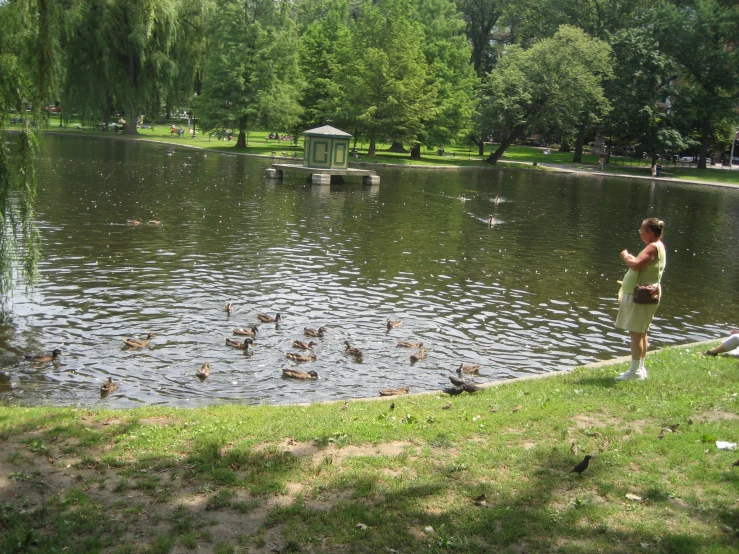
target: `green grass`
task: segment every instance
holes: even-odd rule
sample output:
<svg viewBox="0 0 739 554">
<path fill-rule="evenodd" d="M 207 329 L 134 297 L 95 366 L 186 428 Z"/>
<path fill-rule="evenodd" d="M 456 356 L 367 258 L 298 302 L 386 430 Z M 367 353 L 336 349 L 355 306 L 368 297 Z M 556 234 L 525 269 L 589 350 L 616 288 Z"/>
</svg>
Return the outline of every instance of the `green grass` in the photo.
<svg viewBox="0 0 739 554">
<path fill-rule="evenodd" d="M 731 466 L 739 454 L 716 449 L 715 440 L 739 442 L 739 359 L 699 357 L 697 349 L 675 347 L 648 357 L 649 380 L 616 384 L 612 379 L 626 364 L 580 370 L 542 380 L 518 381 L 451 399 L 442 394 L 402 397 L 376 402 L 303 406 L 259 406 L 221 405 L 193 410 L 155 407 L 112 412 L 69 408 L 0 408 L 0 436 L 4 437 L 3 469 L 18 479 L 8 479 L 0 504 L 0 552 L 168 553 L 178 545 L 188 549 L 207 548 L 219 552 L 243 552 L 268 545 L 284 551 L 400 552 L 465 553 L 500 552 L 735 552 L 739 545 L 739 468 Z M 569 470 L 587 453 L 597 455 L 580 478 Z M 60 479 L 64 467 L 75 480 Z M 98 440 L 80 442 L 89 433 Z M 98 486 L 103 475 L 110 486 Z"/>
</svg>

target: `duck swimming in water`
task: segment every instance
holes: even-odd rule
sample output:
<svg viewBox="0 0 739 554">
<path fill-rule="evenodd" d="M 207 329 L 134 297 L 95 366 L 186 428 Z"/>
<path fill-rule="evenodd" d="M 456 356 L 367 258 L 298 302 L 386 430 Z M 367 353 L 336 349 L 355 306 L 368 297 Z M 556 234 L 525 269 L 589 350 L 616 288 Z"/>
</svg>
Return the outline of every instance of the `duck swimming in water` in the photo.
<svg viewBox="0 0 739 554">
<path fill-rule="evenodd" d="M 246 338 L 243 342 L 229 338 L 226 338 L 225 341 L 227 346 L 234 348 L 248 351 L 249 346 L 253 347 L 254 341 L 250 338 Z"/>
<path fill-rule="evenodd" d="M 42 354 L 38 355 L 32 355 L 28 354 L 24 355 L 25 359 L 31 362 L 36 363 L 44 363 L 57 362 L 59 357 L 62 353 L 60 349 L 54 349 L 51 355 Z"/>
<path fill-rule="evenodd" d="M 317 361 L 317 355 L 315 354 L 305 355 L 294 353 L 289 352 L 284 355 L 289 359 L 295 361 L 302 362 Z"/>
<path fill-rule="evenodd" d="M 467 365 L 462 362 L 457 370 L 457 374 L 461 376 L 461 375 L 466 374 L 478 374 L 482 364 L 471 364 Z"/>
<path fill-rule="evenodd" d="M 210 374 L 210 367 L 208 362 L 204 362 L 201 367 L 196 373 L 196 376 L 202 380 L 205 380 Z"/>
<path fill-rule="evenodd" d="M 102 385 L 100 390 L 101 392 L 101 396 L 107 396 L 119 387 L 114 383 L 112 377 L 109 377 L 107 381 Z"/>
<path fill-rule="evenodd" d="M 424 347 L 421 347 L 418 351 L 411 355 L 410 358 L 411 363 L 414 363 L 424 359 L 427 351 Z"/>
<path fill-rule="evenodd" d="M 246 328 L 234 329 L 233 332 L 234 335 L 239 335 L 243 336 L 256 337 L 257 333 L 257 327 L 253 326 L 250 328 Z"/>
<path fill-rule="evenodd" d="M 282 377 L 288 378 L 299 379 L 318 379 L 318 373 L 313 370 L 307 372 L 303 372 L 298 370 L 288 369 L 282 369 Z"/>
<path fill-rule="evenodd" d="M 317 329 L 309 328 L 304 328 L 304 332 L 305 336 L 322 338 L 329 330 L 323 326 Z"/>
<path fill-rule="evenodd" d="M 122 339 L 126 346 L 130 348 L 142 348 L 148 346 L 150 340 L 156 336 L 154 333 L 148 333 L 147 338 L 145 339 L 132 338 Z"/>
<path fill-rule="evenodd" d="M 344 342 L 345 346 L 345 353 L 353 356 L 358 359 L 358 358 L 362 358 L 363 355 L 361 350 L 355 347 L 352 347 L 348 340 Z"/>
<path fill-rule="evenodd" d="M 315 341 L 306 342 L 294 339 L 292 339 L 292 343 L 294 347 L 299 349 L 306 350 L 312 350 L 313 346 L 314 346 L 318 343 L 313 342 Z"/>
<path fill-rule="evenodd" d="M 397 343 L 397 347 L 410 348 L 419 348 L 423 347 L 423 343 L 421 342 L 399 341 Z"/>
<path fill-rule="evenodd" d="M 263 314 L 257 314 L 257 317 L 261 322 L 266 323 L 276 323 L 280 320 L 281 316 L 278 312 L 274 317 L 269 315 Z"/>
<path fill-rule="evenodd" d="M 388 331 L 392 329 L 393 328 L 397 328 L 401 326 L 402 326 L 402 321 L 396 320 L 392 320 L 388 319 L 387 322 L 387 329 Z"/>
</svg>

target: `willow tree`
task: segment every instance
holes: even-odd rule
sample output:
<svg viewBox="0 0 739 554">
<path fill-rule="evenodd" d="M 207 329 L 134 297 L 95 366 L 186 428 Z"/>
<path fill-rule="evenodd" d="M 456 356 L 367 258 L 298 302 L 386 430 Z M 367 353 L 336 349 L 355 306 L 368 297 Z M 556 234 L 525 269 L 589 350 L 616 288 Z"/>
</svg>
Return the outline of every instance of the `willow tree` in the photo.
<svg viewBox="0 0 739 554">
<path fill-rule="evenodd" d="M 212 23 L 213 43 L 204 68 L 202 93 L 198 101 L 202 128 L 206 130 L 233 128 L 238 130 L 237 147 L 245 148 L 247 131 L 259 125 L 284 130 L 293 128 L 302 111 L 299 103 L 301 84 L 298 62 L 297 29 L 290 16 L 288 3 L 276 3 L 272 0 L 217 0 Z"/>
<path fill-rule="evenodd" d="M 17 278 L 29 285 L 34 282 L 39 254 L 39 237 L 33 221 L 33 205 L 36 192 L 35 160 L 39 144 L 38 130 L 46 121 L 44 106 L 51 101 L 58 86 L 60 72 L 59 49 L 60 21 L 64 20 L 57 5 L 46 0 L 30 1 L 19 0 L 15 2 L 0 2 L 0 295 L 7 296 Z M 20 118 L 20 129 L 18 133 L 8 133 L 8 125 L 10 116 Z M 16 145 L 11 154 L 12 142 Z"/>
</svg>

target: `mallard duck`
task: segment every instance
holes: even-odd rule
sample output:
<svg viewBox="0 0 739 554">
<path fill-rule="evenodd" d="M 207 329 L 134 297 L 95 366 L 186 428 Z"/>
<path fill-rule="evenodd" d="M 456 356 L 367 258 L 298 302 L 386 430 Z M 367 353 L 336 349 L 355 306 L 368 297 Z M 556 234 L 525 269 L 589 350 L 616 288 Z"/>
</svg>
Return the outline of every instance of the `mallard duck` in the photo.
<svg viewBox="0 0 739 554">
<path fill-rule="evenodd" d="M 127 220 L 127 223 L 131 225 L 140 225 L 141 223 L 141 221 L 137 219 L 129 219 L 131 220 Z"/>
<path fill-rule="evenodd" d="M 397 347 L 412 348 L 419 348 L 423 347 L 423 342 L 398 341 L 397 343 Z"/>
<path fill-rule="evenodd" d="M 457 370 L 457 374 L 461 376 L 461 375 L 466 374 L 478 374 L 482 364 L 472 364 L 466 365 L 462 362 Z"/>
<path fill-rule="evenodd" d="M 317 360 L 317 356 L 313 353 L 308 355 L 305 355 L 294 353 L 287 352 L 289 353 L 285 353 L 286 357 L 294 361 L 304 362 L 315 361 Z"/>
<path fill-rule="evenodd" d="M 304 328 L 304 335 L 311 337 L 316 337 L 320 338 L 324 336 L 328 332 L 327 328 L 323 326 L 317 329 L 309 328 Z"/>
<path fill-rule="evenodd" d="M 246 338 L 243 342 L 233 339 L 225 338 L 226 345 L 234 348 L 244 350 L 248 350 L 249 346 L 253 347 L 254 341 L 250 338 Z"/>
<path fill-rule="evenodd" d="M 410 358 L 411 363 L 414 363 L 423 359 L 424 359 L 427 351 L 424 347 L 421 347 L 418 351 L 411 355 Z"/>
<path fill-rule="evenodd" d="M 232 303 L 230 302 L 229 302 L 224 306 L 223 311 L 230 313 L 233 312 L 234 308 Z"/>
<path fill-rule="evenodd" d="M 25 359 L 34 363 L 45 363 L 54 362 L 58 361 L 58 358 L 62 353 L 60 349 L 54 349 L 51 355 L 42 354 L 40 355 L 32 355 L 28 354 L 24 355 Z"/>
<path fill-rule="evenodd" d="M 312 349 L 314 345 L 318 344 L 313 341 L 306 342 L 294 339 L 292 339 L 292 343 L 295 348 L 306 350 L 312 350 Z"/>
<path fill-rule="evenodd" d="M 114 383 L 112 377 L 108 377 L 108 379 L 101 387 L 100 391 L 102 396 L 107 396 L 119 387 Z"/>
<path fill-rule="evenodd" d="M 147 338 L 145 339 L 132 338 L 122 339 L 126 346 L 133 348 L 142 348 L 147 346 L 152 338 L 156 336 L 154 333 L 148 333 Z"/>
<path fill-rule="evenodd" d="M 157 226 L 162 224 L 161 220 L 160 220 L 152 219 L 154 220 L 149 220 L 148 223 L 150 225 Z"/>
<path fill-rule="evenodd" d="M 257 333 L 257 327 L 253 326 L 250 328 L 246 328 L 234 329 L 233 332 L 234 335 L 240 335 L 245 336 L 256 337 Z"/>
<path fill-rule="evenodd" d="M 399 388 L 392 388 L 384 389 L 379 391 L 380 396 L 386 396 L 403 395 L 409 393 L 409 386 L 404 386 Z"/>
<path fill-rule="evenodd" d="M 344 341 L 345 347 L 345 353 L 353 356 L 356 358 L 361 358 L 362 356 L 362 351 L 356 347 L 352 347 L 348 340 Z"/>
<path fill-rule="evenodd" d="M 450 383 L 456 387 L 461 387 L 465 391 L 471 394 L 483 389 L 477 385 L 471 380 L 457 377 L 453 376 L 449 376 Z"/>
<path fill-rule="evenodd" d="M 257 317 L 261 322 L 266 323 L 276 323 L 280 320 L 281 316 L 278 312 L 274 317 L 269 315 L 263 314 L 257 314 Z"/>
<path fill-rule="evenodd" d="M 402 321 L 396 321 L 388 319 L 387 322 L 387 329 L 388 331 L 393 328 L 397 328 L 401 326 L 402 326 Z"/>
<path fill-rule="evenodd" d="M 319 377 L 317 372 L 313 370 L 307 372 L 303 372 L 298 370 L 288 369 L 282 369 L 282 377 L 288 378 L 301 379 L 316 379 Z"/>
<path fill-rule="evenodd" d="M 204 362 L 201 367 L 196 373 L 196 376 L 202 380 L 205 380 L 210 374 L 210 367 L 208 362 Z"/>
</svg>

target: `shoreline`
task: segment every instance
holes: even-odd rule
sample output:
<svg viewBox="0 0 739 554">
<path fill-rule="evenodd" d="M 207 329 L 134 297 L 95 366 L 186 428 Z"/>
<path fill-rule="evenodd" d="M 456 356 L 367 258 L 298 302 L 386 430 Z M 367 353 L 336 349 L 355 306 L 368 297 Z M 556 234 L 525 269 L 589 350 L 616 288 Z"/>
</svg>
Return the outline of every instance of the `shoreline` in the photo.
<svg viewBox="0 0 739 554">
<path fill-rule="evenodd" d="M 656 182 L 699 185 L 735 189 L 739 189 L 739 184 L 723 183 L 712 181 L 704 181 L 666 177 L 656 177 L 615 173 L 562 166 L 561 164 L 552 164 L 507 160 L 501 160 L 501 163 L 519 165 L 521 169 L 553 171 L 560 173 L 579 176 L 602 177 L 612 177 L 652 181 Z M 276 156 L 244 152 L 228 152 L 218 149 L 210 150 L 197 145 L 189 144 L 182 142 L 172 142 L 168 140 L 154 140 L 138 135 L 78 135 L 67 131 L 45 130 L 44 133 L 87 138 L 96 138 L 112 140 L 131 140 L 156 144 L 171 145 L 176 145 L 196 150 L 216 152 L 225 155 L 232 155 L 275 160 L 300 160 L 304 159 L 290 156 Z M 349 167 L 387 167 L 408 169 L 433 170 L 493 170 L 516 169 L 509 166 L 498 166 L 485 164 L 482 160 L 480 166 L 460 165 L 419 165 L 378 162 L 350 162 Z"/>
</svg>

